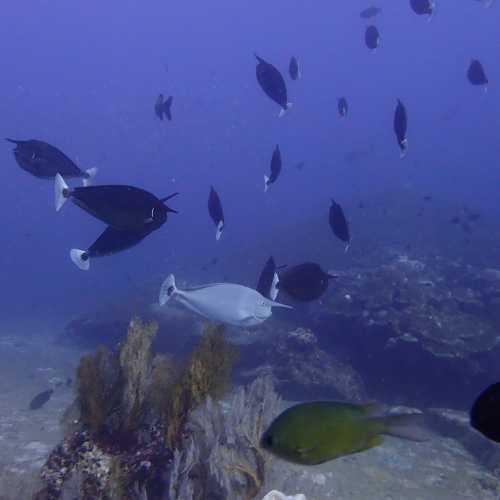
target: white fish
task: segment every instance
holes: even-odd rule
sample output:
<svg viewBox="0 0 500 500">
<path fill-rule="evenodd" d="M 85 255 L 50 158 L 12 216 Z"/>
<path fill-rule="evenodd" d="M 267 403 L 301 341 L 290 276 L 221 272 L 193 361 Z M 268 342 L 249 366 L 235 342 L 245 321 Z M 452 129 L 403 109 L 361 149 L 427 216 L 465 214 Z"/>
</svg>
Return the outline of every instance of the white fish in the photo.
<svg viewBox="0 0 500 500">
<path fill-rule="evenodd" d="M 272 307 L 292 308 L 290 306 L 278 303 L 266 298 L 255 290 L 238 284 L 224 283 L 217 283 L 204 285 L 186 290 L 180 290 L 176 287 L 174 275 L 170 274 L 163 283 L 160 291 L 159 302 L 161 306 L 167 303 L 170 299 L 174 299 L 193 311 L 207 319 L 235 326 L 246 327 L 258 325 L 266 320 L 272 315 Z"/>
</svg>

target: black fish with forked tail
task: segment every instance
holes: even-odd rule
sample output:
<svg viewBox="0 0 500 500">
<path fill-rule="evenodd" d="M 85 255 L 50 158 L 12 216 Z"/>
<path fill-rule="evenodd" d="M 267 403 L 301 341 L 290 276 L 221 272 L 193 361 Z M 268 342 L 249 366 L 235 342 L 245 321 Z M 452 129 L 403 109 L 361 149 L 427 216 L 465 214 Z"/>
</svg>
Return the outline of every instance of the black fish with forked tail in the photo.
<svg viewBox="0 0 500 500">
<path fill-rule="evenodd" d="M 173 100 L 173 96 L 169 96 L 165 101 L 163 94 L 160 94 L 155 104 L 155 112 L 159 119 L 163 121 L 165 116 L 170 122 L 172 119 L 171 108 Z"/>
<path fill-rule="evenodd" d="M 349 227 L 342 208 L 332 197 L 331 201 L 332 203 L 329 212 L 329 223 L 334 235 L 346 244 L 345 252 L 346 250 L 346 253 L 350 245 L 351 239 Z"/>
<path fill-rule="evenodd" d="M 70 257 L 74 264 L 82 270 L 88 270 L 90 266 L 90 259 L 98 257 L 109 256 L 133 247 L 141 242 L 147 236 L 155 229 L 147 229 L 143 231 L 130 231 L 117 229 L 109 225 L 93 244 L 86 250 L 74 248 L 70 251 Z"/>
<path fill-rule="evenodd" d="M 214 223 L 216 227 L 216 242 L 220 239 L 225 228 L 225 223 L 224 214 L 221 201 L 219 195 L 211 185 L 208 202 L 208 208 L 209 214 Z"/>
<path fill-rule="evenodd" d="M 58 212 L 68 199 L 85 211 L 108 225 L 120 230 L 136 232 L 152 231 L 162 226 L 167 220 L 168 212 L 177 213 L 176 211 L 167 206 L 165 202 L 177 195 L 176 193 L 160 199 L 148 191 L 133 186 L 123 185 L 109 185 L 80 187 L 69 189 L 61 175 L 57 174 L 55 181 L 55 202 L 56 208 Z"/>
<path fill-rule="evenodd" d="M 279 274 L 279 279 L 277 287 L 279 291 L 283 291 L 290 297 L 298 301 L 305 302 L 313 301 L 318 299 L 325 293 L 328 288 L 330 280 L 337 277 L 324 271 L 318 264 L 311 262 L 306 262 L 298 265 L 287 267 L 284 271 Z"/>
<path fill-rule="evenodd" d="M 43 141 L 37 140 L 23 140 L 5 139 L 8 141 L 15 144 L 14 154 L 16 161 L 21 168 L 36 177 L 43 179 L 54 179 L 57 173 L 69 178 L 82 178 L 84 186 L 89 185 L 92 179 L 97 174 L 97 168 L 91 168 L 87 170 L 80 169 L 70 158 L 57 148 Z"/>
<path fill-rule="evenodd" d="M 292 105 L 288 100 L 287 88 L 284 78 L 277 68 L 264 60 L 255 54 L 255 56 L 258 62 L 256 69 L 256 74 L 257 80 L 262 89 L 268 97 L 278 104 L 281 108 L 279 116 L 283 116 L 285 113 Z"/>
</svg>

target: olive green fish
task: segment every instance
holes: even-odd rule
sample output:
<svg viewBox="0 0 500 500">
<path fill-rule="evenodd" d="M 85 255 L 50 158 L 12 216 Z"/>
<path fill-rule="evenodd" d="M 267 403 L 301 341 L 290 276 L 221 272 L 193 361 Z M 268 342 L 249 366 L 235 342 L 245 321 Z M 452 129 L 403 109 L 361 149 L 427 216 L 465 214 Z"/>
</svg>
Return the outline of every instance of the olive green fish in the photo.
<svg viewBox="0 0 500 500">
<path fill-rule="evenodd" d="M 261 438 L 261 446 L 277 456 L 291 462 L 306 465 L 315 465 L 347 455 L 363 451 L 381 444 L 383 439 L 382 435 L 391 435 L 415 441 L 423 441 L 427 439 L 425 432 L 418 424 L 422 415 L 402 414 L 383 416 L 375 416 L 377 409 L 375 405 L 360 405 L 325 401 L 298 404 L 286 410 L 275 419 Z"/>
</svg>

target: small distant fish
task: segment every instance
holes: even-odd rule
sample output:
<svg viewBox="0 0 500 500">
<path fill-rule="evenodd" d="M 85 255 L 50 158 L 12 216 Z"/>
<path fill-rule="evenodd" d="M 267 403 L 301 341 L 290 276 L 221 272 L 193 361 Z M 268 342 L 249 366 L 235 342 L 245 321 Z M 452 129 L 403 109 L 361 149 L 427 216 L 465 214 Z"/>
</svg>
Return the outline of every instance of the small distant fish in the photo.
<svg viewBox="0 0 500 500">
<path fill-rule="evenodd" d="M 29 409 L 31 410 L 35 410 L 39 409 L 45 405 L 50 399 L 54 391 L 51 389 L 49 389 L 38 394 L 33 398 L 29 405 Z"/>
<path fill-rule="evenodd" d="M 340 116 L 343 117 L 347 116 L 348 110 L 348 105 L 347 101 L 345 97 L 342 97 L 338 99 L 338 111 Z"/>
<path fill-rule="evenodd" d="M 160 94 L 155 104 L 155 112 L 159 119 L 163 121 L 165 115 L 170 122 L 172 120 L 171 109 L 172 104 L 173 100 L 173 96 L 169 96 L 165 101 L 163 94 Z"/>
<path fill-rule="evenodd" d="M 430 201 L 432 200 L 432 196 L 431 195 L 427 195 L 423 197 L 423 200 L 426 201 Z"/>
<path fill-rule="evenodd" d="M 375 6 L 370 6 L 360 12 L 360 17 L 363 19 L 368 19 L 372 18 L 376 16 L 382 12 L 382 9 Z"/>
<path fill-rule="evenodd" d="M 370 449 L 381 444 L 384 434 L 414 441 L 425 441 L 427 437 L 423 429 L 418 427 L 421 422 L 421 415 L 395 414 L 384 416 L 378 415 L 374 406 L 325 401 L 296 404 L 283 412 L 275 419 L 261 437 L 261 447 L 283 459 L 302 465 L 317 465 L 347 455 Z"/>
<path fill-rule="evenodd" d="M 56 211 L 59 211 L 68 199 L 83 210 L 110 226 L 120 230 L 140 232 L 148 229 L 152 231 L 162 226 L 167 220 L 168 213 L 178 213 L 164 203 L 179 194 L 175 193 L 160 199 L 151 193 L 136 187 L 124 185 L 110 185 L 79 187 L 71 189 L 67 185 L 61 175 L 57 174 L 55 181 L 55 199 Z"/>
<path fill-rule="evenodd" d="M 481 214 L 477 213 L 469 213 L 467 216 L 468 220 L 472 222 L 476 222 L 477 221 L 481 218 Z"/>
<path fill-rule="evenodd" d="M 223 210 L 221 202 L 218 194 L 211 185 L 208 202 L 208 208 L 209 214 L 213 221 L 216 227 L 216 240 L 219 241 L 225 228 L 225 222 Z"/>
<path fill-rule="evenodd" d="M 177 300 L 186 307 L 209 320 L 240 327 L 248 327 L 260 324 L 268 319 L 272 314 L 272 307 L 291 308 L 290 306 L 278 303 L 266 298 L 255 290 L 238 284 L 224 283 L 217 283 L 199 286 L 188 290 L 181 290 L 176 287 L 174 275 L 169 275 L 162 285 L 159 297 L 160 306 L 164 305 L 171 299 Z"/>
<path fill-rule="evenodd" d="M 89 270 L 91 258 L 107 256 L 114 254 L 133 247 L 138 244 L 154 230 L 146 229 L 142 231 L 130 231 L 117 229 L 109 225 L 98 238 L 87 250 L 83 250 L 75 248 L 71 249 L 70 254 L 70 258 L 75 265 L 82 270 Z"/>
<path fill-rule="evenodd" d="M 394 116 L 394 131 L 396 135 L 398 145 L 401 151 L 400 157 L 403 158 L 406 156 L 408 147 L 407 130 L 407 114 L 406 109 L 402 102 L 398 98 L 396 108 Z"/>
<path fill-rule="evenodd" d="M 300 171 L 301 170 L 303 169 L 306 164 L 305 160 L 300 162 L 295 165 L 295 168 Z"/>
<path fill-rule="evenodd" d="M 334 235 L 342 241 L 346 243 L 345 251 L 347 252 L 351 242 L 349 227 L 342 208 L 332 197 L 331 201 L 332 203 L 329 212 L 329 223 Z"/>
<path fill-rule="evenodd" d="M 296 57 L 292 57 L 289 64 L 289 72 L 291 79 L 295 81 L 296 80 L 300 79 L 302 75 L 300 70 L 298 61 Z"/>
<path fill-rule="evenodd" d="M 380 36 L 378 29 L 373 25 L 366 27 L 365 36 L 365 43 L 367 47 L 371 50 L 375 50 L 379 47 L 381 39 Z"/>
<path fill-rule="evenodd" d="M 88 186 L 97 173 L 97 168 L 91 168 L 85 171 L 79 168 L 73 161 L 57 148 L 43 141 L 37 140 L 21 140 L 5 139 L 8 141 L 15 144 L 14 154 L 17 164 L 24 170 L 39 178 L 46 179 L 54 179 L 58 173 L 68 178 L 82 178 L 84 186 Z"/>
<path fill-rule="evenodd" d="M 278 294 L 278 288 L 279 278 L 277 272 L 277 268 L 273 257 L 271 256 L 267 261 L 259 277 L 258 283 L 256 289 L 261 295 L 269 299 L 274 301 Z"/>
<path fill-rule="evenodd" d="M 450 223 L 455 224 L 459 224 L 461 221 L 460 217 L 456 216 L 454 216 L 451 220 L 450 218 Z"/>
<path fill-rule="evenodd" d="M 485 87 L 485 91 L 489 82 L 485 72 L 483 66 L 479 60 L 473 59 L 471 62 L 467 72 L 467 77 L 469 81 L 472 85 L 480 86 L 481 85 Z"/>
<path fill-rule="evenodd" d="M 285 81 L 278 69 L 255 54 L 258 62 L 256 69 L 256 74 L 257 80 L 262 89 L 268 97 L 278 104 L 281 108 L 279 116 L 283 116 L 287 110 L 291 108 L 292 103 L 288 102 L 288 95 Z"/>
<path fill-rule="evenodd" d="M 470 420 L 471 426 L 477 430 L 489 439 L 500 444 L 500 382 L 491 385 L 482 392 L 475 401 L 470 412 Z"/>
<path fill-rule="evenodd" d="M 435 0 L 410 0 L 410 5 L 413 11 L 418 15 L 428 15 L 430 20 L 433 16 L 435 12 L 436 6 Z"/>
<path fill-rule="evenodd" d="M 306 302 L 317 300 L 327 291 L 330 280 L 337 277 L 324 272 L 317 263 L 310 262 L 306 262 L 298 265 L 287 267 L 279 276 L 277 287 L 279 291 L 284 291 L 287 295 L 296 300 Z"/>
<path fill-rule="evenodd" d="M 274 149 L 271 161 L 270 170 L 271 171 L 270 176 L 264 175 L 264 192 L 267 192 L 269 186 L 277 180 L 280 174 L 282 166 L 282 162 L 280 150 L 277 144 L 275 149 Z"/>
</svg>

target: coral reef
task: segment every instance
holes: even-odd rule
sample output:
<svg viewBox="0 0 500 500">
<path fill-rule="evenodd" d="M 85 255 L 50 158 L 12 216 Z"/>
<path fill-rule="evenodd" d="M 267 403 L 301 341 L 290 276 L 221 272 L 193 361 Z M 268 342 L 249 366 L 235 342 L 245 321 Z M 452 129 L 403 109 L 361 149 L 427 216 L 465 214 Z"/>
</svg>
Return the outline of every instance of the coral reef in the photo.
<svg viewBox="0 0 500 500">
<path fill-rule="evenodd" d="M 188 434 L 185 438 L 181 450 L 175 452 L 174 459 L 169 478 L 169 498 L 223 499 L 240 500 L 255 498 L 264 484 L 266 466 L 271 457 L 260 448 L 259 441 L 262 433 L 279 411 L 280 401 L 268 376 L 256 380 L 247 388 L 240 388 L 225 404 L 214 402 L 210 397 L 191 415 L 187 425 Z"/>
</svg>

